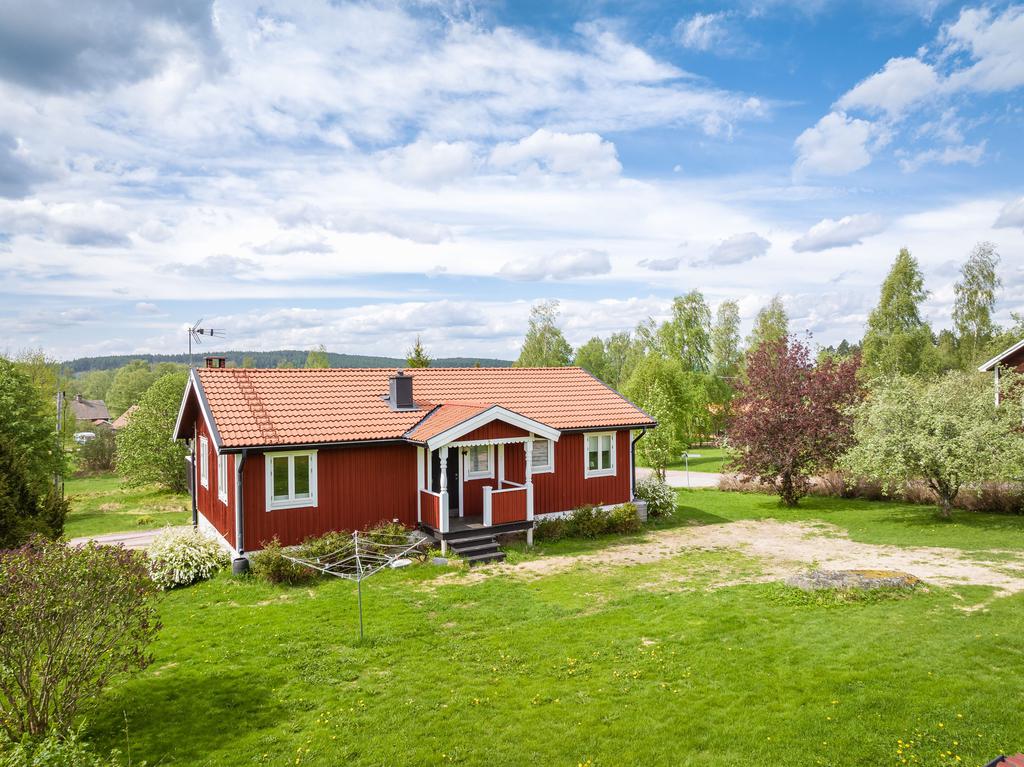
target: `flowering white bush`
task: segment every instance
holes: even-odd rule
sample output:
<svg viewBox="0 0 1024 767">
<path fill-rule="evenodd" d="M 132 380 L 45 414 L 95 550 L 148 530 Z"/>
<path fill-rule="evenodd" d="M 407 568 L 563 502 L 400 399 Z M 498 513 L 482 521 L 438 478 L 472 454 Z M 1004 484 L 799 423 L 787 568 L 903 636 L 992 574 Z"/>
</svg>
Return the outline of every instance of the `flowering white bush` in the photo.
<svg viewBox="0 0 1024 767">
<path fill-rule="evenodd" d="M 148 550 L 150 561 L 150 574 L 152 579 L 164 589 L 187 585 L 211 577 L 217 569 L 228 564 L 228 555 L 216 540 L 196 530 L 190 528 L 185 530 L 168 529 L 158 534 Z"/>
<path fill-rule="evenodd" d="M 649 517 L 665 517 L 673 515 L 676 505 L 676 493 L 667 483 L 655 474 L 651 475 L 637 482 L 635 493 L 637 498 L 647 502 L 647 512 Z"/>
</svg>

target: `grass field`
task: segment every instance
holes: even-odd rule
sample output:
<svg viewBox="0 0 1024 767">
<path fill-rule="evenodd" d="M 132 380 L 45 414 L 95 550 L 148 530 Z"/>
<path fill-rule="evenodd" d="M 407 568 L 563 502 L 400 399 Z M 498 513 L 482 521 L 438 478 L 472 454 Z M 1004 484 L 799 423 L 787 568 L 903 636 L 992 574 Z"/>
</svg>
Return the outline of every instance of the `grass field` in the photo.
<svg viewBox="0 0 1024 767">
<path fill-rule="evenodd" d="M 696 447 L 688 449 L 691 455 L 699 455 L 699 458 L 690 457 L 688 470 L 696 472 L 704 472 L 717 473 L 721 472 L 729 456 L 723 448 L 713 447 Z M 682 470 L 686 468 L 686 463 L 681 459 L 666 466 L 666 468 L 674 470 Z M 642 461 L 638 457 L 638 465 L 644 465 Z"/>
<path fill-rule="evenodd" d="M 191 517 L 188 496 L 171 493 L 154 487 L 128 488 L 121 487 L 119 478 L 114 475 L 101 475 L 93 477 L 67 479 L 64 492 L 72 498 L 72 510 L 65 522 L 65 536 L 69 538 L 115 532 L 149 529 L 187 523 Z M 139 519 L 146 517 L 152 520 L 139 525 Z"/>
<path fill-rule="evenodd" d="M 162 603 L 163 626 L 151 668 L 117 684 L 86 715 L 88 737 L 102 747 L 131 748 L 133 762 L 176 765 L 254 764 L 691 765 L 981 765 L 1000 753 L 1024 750 L 1023 695 L 1015 681 L 1022 663 L 1020 638 L 1024 633 L 1024 595 L 992 599 L 983 610 L 961 609 L 991 593 L 985 587 L 933 588 L 903 598 L 886 595 L 849 603 L 810 598 L 775 583 L 747 583 L 762 572 L 763 563 L 734 550 L 695 550 L 648 564 L 575 568 L 535 578 L 455 573 L 429 565 L 382 573 L 363 584 L 367 641 L 358 642 L 355 585 L 335 580 L 293 589 L 226 577 L 167 594 Z M 682 515 L 662 527 L 719 524 L 768 516 L 832 522 L 863 541 L 1001 550 L 1024 547 L 1024 519 L 980 516 L 939 525 L 928 508 L 814 498 L 798 511 L 783 511 L 767 496 L 696 491 L 681 493 Z M 542 556 L 614 546 L 616 539 L 593 542 L 562 542 L 539 547 Z"/>
</svg>

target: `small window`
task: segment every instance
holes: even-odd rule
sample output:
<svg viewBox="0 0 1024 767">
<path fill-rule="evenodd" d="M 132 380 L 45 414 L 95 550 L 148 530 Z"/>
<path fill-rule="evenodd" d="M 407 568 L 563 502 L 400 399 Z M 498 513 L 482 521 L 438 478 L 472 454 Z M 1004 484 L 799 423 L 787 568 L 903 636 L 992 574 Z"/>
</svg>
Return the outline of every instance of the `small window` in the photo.
<svg viewBox="0 0 1024 767">
<path fill-rule="evenodd" d="M 207 436 L 201 436 L 199 442 L 199 455 L 200 483 L 205 488 L 209 488 L 209 448 Z"/>
<path fill-rule="evenodd" d="M 218 453 L 217 482 L 218 498 L 226 504 L 228 501 L 228 487 L 229 483 L 228 472 L 228 459 L 227 454 Z"/>
<path fill-rule="evenodd" d="M 614 433 L 589 434 L 585 436 L 585 476 L 589 477 L 615 475 L 615 437 Z"/>
<path fill-rule="evenodd" d="M 542 438 L 535 438 L 532 444 L 532 454 L 531 465 L 532 473 L 539 473 L 552 472 L 554 469 L 554 455 L 553 444 L 550 440 Z"/>
<path fill-rule="evenodd" d="M 469 447 L 467 462 L 467 478 L 471 479 L 486 478 L 493 478 L 492 446 L 488 445 L 479 445 Z"/>
<path fill-rule="evenodd" d="M 286 508 L 311 507 L 317 505 L 316 492 L 316 451 L 305 451 L 296 453 L 271 453 L 266 455 L 267 510 Z"/>
</svg>

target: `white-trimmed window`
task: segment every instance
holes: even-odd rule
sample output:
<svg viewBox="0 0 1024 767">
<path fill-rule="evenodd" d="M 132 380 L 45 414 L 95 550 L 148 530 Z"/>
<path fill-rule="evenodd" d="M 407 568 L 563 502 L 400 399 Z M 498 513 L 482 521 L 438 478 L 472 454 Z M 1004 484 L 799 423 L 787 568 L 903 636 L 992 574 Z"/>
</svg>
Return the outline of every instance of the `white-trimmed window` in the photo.
<svg viewBox="0 0 1024 767">
<path fill-rule="evenodd" d="M 467 479 L 473 479 L 494 478 L 493 446 L 489 445 L 475 445 L 469 447 L 466 460 L 466 475 Z"/>
<path fill-rule="evenodd" d="M 554 471 L 554 445 L 552 441 L 544 438 L 534 438 L 532 445 L 531 470 L 533 474 L 542 473 L 549 473 Z"/>
<path fill-rule="evenodd" d="M 278 509 L 313 507 L 317 505 L 317 451 L 297 451 L 284 453 L 265 453 L 267 511 Z"/>
<path fill-rule="evenodd" d="M 199 443 L 199 460 L 200 482 L 204 488 L 209 488 L 209 444 L 206 436 L 200 436 Z"/>
<path fill-rule="evenodd" d="M 616 473 L 615 432 L 598 433 L 586 434 L 584 439 L 585 453 L 584 459 L 585 477 L 611 476 Z"/>
<path fill-rule="evenodd" d="M 228 455 L 223 453 L 218 453 L 217 474 L 217 489 L 218 497 L 223 503 L 227 504 L 228 500 L 228 486 L 229 482 L 228 475 Z"/>
</svg>

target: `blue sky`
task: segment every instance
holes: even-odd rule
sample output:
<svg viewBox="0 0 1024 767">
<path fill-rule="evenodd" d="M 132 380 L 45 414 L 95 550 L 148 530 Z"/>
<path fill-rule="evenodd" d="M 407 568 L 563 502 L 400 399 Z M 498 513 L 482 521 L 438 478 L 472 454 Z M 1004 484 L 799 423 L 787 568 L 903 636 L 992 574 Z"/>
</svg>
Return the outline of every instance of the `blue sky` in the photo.
<svg viewBox="0 0 1024 767">
<path fill-rule="evenodd" d="M 999 317 L 1024 309 L 1024 6 L 1004 3 L 962 5 L 929 0 L 697 3 L 350 3 L 187 0 L 174 4 L 45 1 L 0 6 L 0 316 L 7 331 L 1 350 L 42 347 L 55 356 L 184 350 L 183 325 L 200 317 L 227 331 L 229 348 L 327 347 L 337 351 L 401 355 L 419 333 L 433 355 L 515 356 L 532 302 L 559 298 L 565 330 L 574 345 L 664 315 L 673 295 L 699 288 L 712 305 L 735 298 L 747 325 L 772 294 L 781 294 L 796 330 L 810 330 L 822 344 L 857 338 L 897 249 L 907 245 L 921 261 L 931 293 L 925 313 L 937 327 L 948 326 L 957 268 L 978 240 L 994 241 L 1003 259 Z"/>
</svg>

